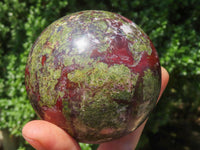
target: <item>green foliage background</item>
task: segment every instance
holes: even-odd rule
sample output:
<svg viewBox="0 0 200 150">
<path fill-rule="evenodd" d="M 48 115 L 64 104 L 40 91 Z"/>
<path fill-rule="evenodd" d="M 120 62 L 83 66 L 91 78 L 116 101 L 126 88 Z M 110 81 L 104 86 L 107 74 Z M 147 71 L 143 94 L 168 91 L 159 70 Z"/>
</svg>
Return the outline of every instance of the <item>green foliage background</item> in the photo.
<svg viewBox="0 0 200 150">
<path fill-rule="evenodd" d="M 194 146 L 187 142 L 178 147 L 177 142 L 179 143 L 180 137 L 179 133 L 175 131 L 176 127 L 180 129 L 180 125 L 191 127 L 200 134 L 200 54 L 200 0 L 166 0 L 162 1 L 158 0 L 104 0 L 100 1 L 82 0 L 6 0 L 0 2 L 0 129 L 7 129 L 11 134 L 19 139 L 18 145 L 19 149 L 31 149 L 23 140 L 21 134 L 21 130 L 24 124 L 29 121 L 37 118 L 28 100 L 24 85 L 24 73 L 27 56 L 34 41 L 45 27 L 55 20 L 67 14 L 78 11 L 91 9 L 112 11 L 113 12 L 119 13 L 135 22 L 147 33 L 153 42 L 159 54 L 161 63 L 168 71 L 170 75 L 170 82 L 159 104 L 151 115 L 137 149 L 155 149 L 165 145 L 170 149 L 176 145 L 176 149 L 191 148 Z M 83 150 L 97 149 L 95 145 L 81 144 Z M 164 140 L 158 140 L 158 136 L 164 137 Z M 180 140 L 184 141 L 183 136 Z"/>
</svg>

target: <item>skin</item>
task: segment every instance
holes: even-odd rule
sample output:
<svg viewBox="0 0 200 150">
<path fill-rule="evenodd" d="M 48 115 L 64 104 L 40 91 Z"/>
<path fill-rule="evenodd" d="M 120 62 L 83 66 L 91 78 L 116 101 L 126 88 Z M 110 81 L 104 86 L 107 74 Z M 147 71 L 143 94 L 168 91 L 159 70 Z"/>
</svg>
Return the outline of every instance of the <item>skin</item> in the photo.
<svg viewBox="0 0 200 150">
<path fill-rule="evenodd" d="M 68 134 L 63 130 L 55 125 L 46 121 L 40 120 L 35 120 L 28 123 L 23 127 L 22 134 L 26 141 L 28 141 L 35 149 L 40 150 L 80 150 L 80 147 L 76 141 Z M 119 150 L 133 150 L 135 149 L 137 145 L 143 130 L 147 121 L 146 119 L 146 121 L 142 123 L 140 127 L 138 127 L 135 131 L 130 134 L 119 139 L 113 141 L 100 144 L 98 150 L 108 150 L 112 149 Z M 158 100 L 159 100 L 166 87 L 169 80 L 169 75 L 167 71 L 162 67 L 161 69 L 162 77 L 162 82 L 160 94 Z"/>
</svg>

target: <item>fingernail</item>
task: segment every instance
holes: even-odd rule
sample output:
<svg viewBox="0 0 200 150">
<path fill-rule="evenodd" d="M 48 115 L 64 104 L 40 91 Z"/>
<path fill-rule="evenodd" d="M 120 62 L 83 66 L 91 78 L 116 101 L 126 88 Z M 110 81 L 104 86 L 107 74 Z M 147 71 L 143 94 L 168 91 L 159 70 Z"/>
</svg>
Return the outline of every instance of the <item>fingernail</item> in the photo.
<svg viewBox="0 0 200 150">
<path fill-rule="evenodd" d="M 24 139 L 37 150 L 45 150 L 45 149 L 39 141 L 38 143 L 38 141 L 28 137 L 24 135 L 23 134 Z"/>
</svg>

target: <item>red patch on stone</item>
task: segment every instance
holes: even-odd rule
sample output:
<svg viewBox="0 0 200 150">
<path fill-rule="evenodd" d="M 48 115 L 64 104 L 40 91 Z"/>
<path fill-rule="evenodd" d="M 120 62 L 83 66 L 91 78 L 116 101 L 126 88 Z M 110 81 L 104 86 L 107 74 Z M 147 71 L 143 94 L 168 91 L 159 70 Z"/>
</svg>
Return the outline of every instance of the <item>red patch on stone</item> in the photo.
<svg viewBox="0 0 200 150">
<path fill-rule="evenodd" d="M 44 62 L 45 64 L 47 57 L 46 59 L 46 55 L 43 55 L 42 58 L 42 63 L 41 61 L 42 65 L 43 66 L 44 66 Z"/>
</svg>

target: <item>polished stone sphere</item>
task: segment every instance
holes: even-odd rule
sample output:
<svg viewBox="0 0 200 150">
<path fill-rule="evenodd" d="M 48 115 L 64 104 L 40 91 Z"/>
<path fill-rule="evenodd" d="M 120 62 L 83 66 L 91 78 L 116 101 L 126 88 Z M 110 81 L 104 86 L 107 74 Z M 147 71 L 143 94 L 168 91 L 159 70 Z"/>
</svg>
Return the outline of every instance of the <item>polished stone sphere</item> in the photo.
<svg viewBox="0 0 200 150">
<path fill-rule="evenodd" d="M 63 17 L 55 21 L 44 30 L 35 42 L 28 57 L 25 73 L 25 78 L 26 88 L 31 104 L 39 116 L 45 120 L 55 124 L 67 132 L 79 142 L 94 143 L 100 143 L 116 139 L 128 134 L 136 129 L 148 116 L 155 105 L 160 92 L 161 80 L 161 73 L 159 59 L 156 51 L 152 43 L 149 38 L 140 27 L 128 19 L 118 14 L 105 11 L 88 10 L 71 14 Z"/>
</svg>

